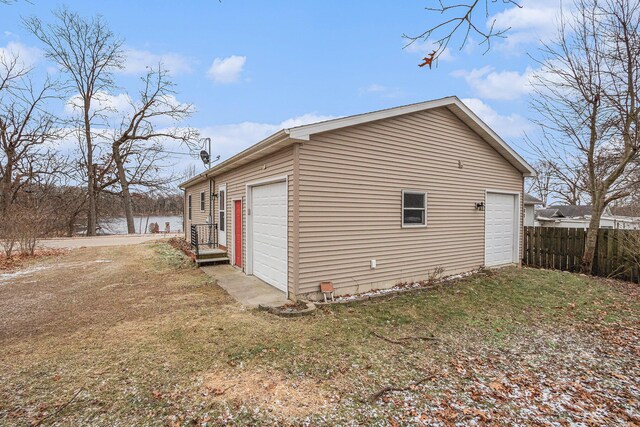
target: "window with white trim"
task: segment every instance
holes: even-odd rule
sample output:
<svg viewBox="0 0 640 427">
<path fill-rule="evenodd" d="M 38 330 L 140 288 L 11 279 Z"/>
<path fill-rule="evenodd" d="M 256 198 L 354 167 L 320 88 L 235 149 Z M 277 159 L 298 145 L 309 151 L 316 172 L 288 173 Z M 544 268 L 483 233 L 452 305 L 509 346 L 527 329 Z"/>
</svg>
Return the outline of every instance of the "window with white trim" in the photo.
<svg viewBox="0 0 640 427">
<path fill-rule="evenodd" d="M 426 226 L 427 193 L 423 191 L 403 190 L 402 193 L 402 227 L 422 227 Z"/>
<path fill-rule="evenodd" d="M 219 189 L 219 230 L 223 232 L 225 231 L 225 224 L 226 202 L 226 186 L 224 187 Z"/>
<path fill-rule="evenodd" d="M 188 195 L 188 219 L 191 220 L 192 220 L 192 195 Z"/>
<path fill-rule="evenodd" d="M 200 209 L 203 213 L 205 210 L 205 192 L 201 192 L 200 195 Z"/>
</svg>

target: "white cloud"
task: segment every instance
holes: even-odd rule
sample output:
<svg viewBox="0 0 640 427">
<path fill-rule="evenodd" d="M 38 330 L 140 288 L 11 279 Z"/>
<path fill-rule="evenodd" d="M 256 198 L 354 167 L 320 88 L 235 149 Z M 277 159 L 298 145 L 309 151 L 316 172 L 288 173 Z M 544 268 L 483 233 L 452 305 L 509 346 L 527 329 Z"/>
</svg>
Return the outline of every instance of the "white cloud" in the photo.
<svg viewBox="0 0 640 427">
<path fill-rule="evenodd" d="M 335 116 L 321 115 L 313 113 L 308 113 L 303 115 L 287 119 L 279 123 L 271 123 L 245 122 L 199 128 L 200 134 L 203 138 L 209 136 L 212 140 L 212 150 L 213 158 L 220 154 L 220 161 L 227 159 L 278 131 L 284 129 L 337 118 Z M 192 156 L 174 156 L 173 160 L 176 164 L 173 170 L 178 171 L 186 170 L 188 166 L 195 165 L 198 173 L 202 171 L 204 167 L 198 157 L 198 153 L 194 152 Z M 167 150 L 186 153 L 186 148 L 173 141 L 167 141 Z"/>
<path fill-rule="evenodd" d="M 148 67 L 156 67 L 160 62 L 168 70 L 170 74 L 174 75 L 190 73 L 192 70 L 189 59 L 179 54 L 169 52 L 160 54 L 156 54 L 148 51 L 129 48 L 125 52 L 125 65 L 124 72 L 130 74 L 140 74 L 145 73 Z"/>
<path fill-rule="evenodd" d="M 487 24 L 488 26 L 495 21 L 495 29 L 509 29 L 504 40 L 499 42 L 494 46 L 498 49 L 509 50 L 515 50 L 524 44 L 535 43 L 555 34 L 559 17 L 563 7 L 563 2 L 556 0 L 524 0 L 518 3 L 523 7 L 513 6 L 489 18 Z M 568 9 L 565 4 L 565 14 Z"/>
<path fill-rule="evenodd" d="M 501 136 L 506 138 L 513 137 L 522 137 L 523 133 L 531 129 L 531 123 L 525 118 L 517 114 L 513 113 L 509 115 L 501 115 L 491 107 L 478 98 L 466 98 L 461 100 L 492 129 Z"/>
<path fill-rule="evenodd" d="M 140 101 L 132 99 L 127 93 L 111 94 L 104 92 L 99 92 L 92 102 L 91 112 L 98 112 L 109 122 L 112 127 L 117 127 L 123 118 L 132 116 L 135 111 L 136 105 L 140 105 Z M 188 107 L 188 104 L 183 103 L 177 99 L 174 95 L 170 94 L 158 98 L 158 109 L 166 110 L 169 106 L 182 107 Z M 76 114 L 81 111 L 82 100 L 79 95 L 75 95 L 67 100 L 64 107 L 65 114 L 70 115 Z M 160 115 L 147 119 L 156 127 L 169 127 L 179 125 L 172 117 Z M 194 111 L 193 105 L 190 111 Z"/>
<path fill-rule="evenodd" d="M 278 129 L 285 129 L 315 123 L 331 120 L 337 118 L 336 116 L 323 115 L 319 115 L 314 113 L 308 113 L 303 115 L 288 119 L 282 122 L 278 125 Z"/>
<path fill-rule="evenodd" d="M 92 103 L 91 112 L 99 112 L 107 116 L 120 116 L 132 112 L 133 108 L 131 104 L 132 101 L 128 94 L 122 93 L 113 95 L 105 92 L 99 92 L 96 95 Z M 82 100 L 79 94 L 77 94 L 66 101 L 64 111 L 66 114 L 70 115 L 81 111 Z"/>
<path fill-rule="evenodd" d="M 490 66 L 486 66 L 479 69 L 474 69 L 470 71 L 464 70 L 459 70 L 452 73 L 453 77 L 463 77 L 474 93 L 483 98 L 505 100 L 513 100 L 531 92 L 532 88 L 530 81 L 535 72 L 531 67 L 527 67 L 525 71 L 521 73 L 514 71 L 496 71 Z"/>
<path fill-rule="evenodd" d="M 233 55 L 225 58 L 215 58 L 206 75 L 216 83 L 225 84 L 237 82 L 246 62 L 246 56 Z"/>
<path fill-rule="evenodd" d="M 382 85 L 373 83 L 367 86 L 359 89 L 359 95 L 376 95 L 385 98 L 398 98 L 403 96 L 402 91 L 396 88 L 392 88 Z"/>
<path fill-rule="evenodd" d="M 380 93 L 384 92 L 388 90 L 388 88 L 382 85 L 376 84 L 373 84 L 361 89 L 361 93 L 366 93 L 364 92 L 373 93 Z"/>
<path fill-rule="evenodd" d="M 332 119 L 336 117 L 332 116 L 320 115 L 312 113 L 308 113 L 303 115 L 287 119 L 279 123 L 272 124 L 268 123 L 248 122 L 207 127 L 200 130 L 202 136 L 212 138 L 213 150 L 215 155 L 220 154 L 222 159 L 224 159 L 232 156 L 265 138 L 279 130 Z"/>
<path fill-rule="evenodd" d="M 43 57 L 43 53 L 39 48 L 25 45 L 19 42 L 11 41 L 4 47 L 0 47 L 0 60 L 4 61 L 16 58 L 18 59 L 18 63 L 23 67 L 32 67 Z"/>
</svg>

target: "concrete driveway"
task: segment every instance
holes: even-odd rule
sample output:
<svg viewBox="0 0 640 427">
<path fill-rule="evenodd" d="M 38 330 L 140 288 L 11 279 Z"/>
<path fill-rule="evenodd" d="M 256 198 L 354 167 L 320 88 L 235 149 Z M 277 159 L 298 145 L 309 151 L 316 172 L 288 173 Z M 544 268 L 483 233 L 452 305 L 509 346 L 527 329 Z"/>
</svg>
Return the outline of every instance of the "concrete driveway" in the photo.
<svg viewBox="0 0 640 427">
<path fill-rule="evenodd" d="M 159 240 L 182 236 L 182 233 L 171 233 L 167 234 L 161 233 L 156 234 L 113 235 L 103 236 L 79 237 L 43 239 L 38 242 L 39 247 L 57 249 L 74 249 L 84 247 L 119 246 L 137 244 L 155 240 Z"/>
<path fill-rule="evenodd" d="M 241 304 L 245 306 L 254 308 L 260 305 L 264 306 L 275 307 L 283 305 L 288 302 L 284 293 L 254 276 L 250 276 L 245 274 L 239 269 L 227 264 L 223 265 L 205 266 L 200 268 L 208 275 L 216 279 L 217 284 L 225 290 L 232 297 Z"/>
</svg>

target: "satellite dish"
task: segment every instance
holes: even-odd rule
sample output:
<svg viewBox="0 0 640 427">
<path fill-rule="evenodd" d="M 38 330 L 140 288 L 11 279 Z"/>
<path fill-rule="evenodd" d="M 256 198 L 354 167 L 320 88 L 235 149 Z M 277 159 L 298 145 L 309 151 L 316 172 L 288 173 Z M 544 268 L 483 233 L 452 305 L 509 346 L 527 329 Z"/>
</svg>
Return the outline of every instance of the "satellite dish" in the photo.
<svg viewBox="0 0 640 427">
<path fill-rule="evenodd" d="M 200 157 L 204 164 L 207 165 L 210 163 L 210 157 L 209 153 L 205 150 L 201 150 L 200 155 Z"/>
</svg>

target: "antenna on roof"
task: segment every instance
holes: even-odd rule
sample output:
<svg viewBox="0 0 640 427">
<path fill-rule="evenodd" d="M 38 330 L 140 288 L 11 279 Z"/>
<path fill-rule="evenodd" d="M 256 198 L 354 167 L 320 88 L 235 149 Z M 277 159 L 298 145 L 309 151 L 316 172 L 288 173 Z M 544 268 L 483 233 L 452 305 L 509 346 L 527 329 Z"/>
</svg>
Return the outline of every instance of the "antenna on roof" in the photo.
<svg viewBox="0 0 640 427">
<path fill-rule="evenodd" d="M 200 157 L 202 161 L 205 166 L 210 166 L 211 162 L 211 138 L 207 137 L 203 138 L 203 142 L 208 145 L 208 151 L 204 149 L 200 151 Z M 213 160 L 214 162 L 220 159 L 220 155 L 217 155 L 215 159 Z"/>
</svg>

